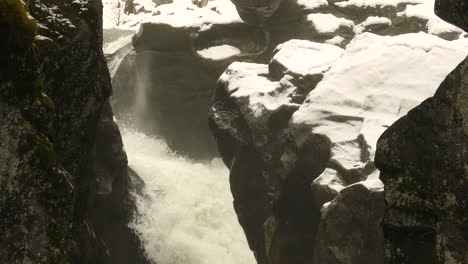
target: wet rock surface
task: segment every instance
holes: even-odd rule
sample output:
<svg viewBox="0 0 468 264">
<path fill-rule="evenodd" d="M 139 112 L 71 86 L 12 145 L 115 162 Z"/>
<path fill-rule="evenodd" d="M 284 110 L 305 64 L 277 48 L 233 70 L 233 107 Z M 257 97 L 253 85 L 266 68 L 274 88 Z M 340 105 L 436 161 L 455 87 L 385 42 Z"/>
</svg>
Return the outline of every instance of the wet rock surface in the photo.
<svg viewBox="0 0 468 264">
<path fill-rule="evenodd" d="M 376 160 L 386 187 L 386 215 L 383 223 L 386 237 L 386 257 L 390 263 L 406 262 L 411 263 L 421 262 L 434 263 L 461 263 L 466 262 L 468 255 L 467 239 L 462 236 L 466 233 L 467 210 L 465 193 L 468 188 L 465 182 L 466 176 L 467 127 L 464 121 L 467 115 L 466 106 L 467 60 L 465 59 L 442 83 L 435 96 L 425 101 L 389 128 L 380 138 Z M 445 243 L 450 240 L 457 240 L 457 246 Z"/>
<path fill-rule="evenodd" d="M 442 82 L 434 95 L 413 109 L 389 128 L 379 139 L 376 158 L 377 167 L 381 170 L 381 178 L 385 184 L 385 201 L 386 209 L 383 225 L 385 240 L 385 257 L 387 263 L 465 263 L 468 259 L 467 218 L 468 213 L 466 193 L 468 189 L 466 172 L 468 143 L 466 119 L 467 119 L 468 59 L 464 59 Z M 448 21 L 465 29 L 467 16 L 460 13 L 467 8 L 464 2 L 457 3 L 450 1 L 437 1 L 435 10 L 437 14 Z"/>
<path fill-rule="evenodd" d="M 383 244 L 381 222 L 384 209 L 382 185 L 377 180 L 373 183 L 370 181 L 351 185 L 341 191 L 337 198 L 324 205 L 321 210 L 321 216 L 319 229 L 314 247 L 314 258 L 312 263 L 369 263 L 383 263 Z"/>
<path fill-rule="evenodd" d="M 434 96 L 410 111 L 408 115 L 399 120 L 386 131 L 379 140 L 376 159 L 378 167 L 381 171 L 381 178 L 385 184 L 386 191 L 385 195 L 386 211 L 383 223 L 386 241 L 386 256 L 388 263 L 415 263 L 419 262 L 432 263 L 465 263 L 468 257 L 466 234 L 467 209 L 466 204 L 466 191 L 468 187 L 466 183 L 467 128 L 465 121 L 467 114 L 466 110 L 467 68 L 466 58 L 442 83 Z M 457 241 L 456 245 L 447 243 L 447 241 Z"/>
<path fill-rule="evenodd" d="M 444 20 L 457 26 L 466 31 L 468 30 L 468 20 L 467 16 L 468 8 L 468 3 L 465 1 L 443 0 L 435 0 L 435 12 L 438 16 Z"/>
<path fill-rule="evenodd" d="M 27 6 L 32 17 L 27 15 L 27 11 L 22 1 L 11 0 L 0 3 L 1 21 L 1 33 L 10 40 L 2 43 L 0 82 L 0 124 L 2 136 L 0 166 L 0 206 L 1 214 L 0 263 L 129 263 L 118 257 L 124 247 L 127 255 L 140 256 L 138 242 L 127 226 L 133 210 L 130 197 L 131 181 L 118 127 L 113 121 L 113 114 L 107 100 L 111 93 L 110 78 L 101 49 L 102 41 L 101 1 L 76 1 L 72 3 L 52 0 L 29 1 Z M 111 219 L 118 228 L 114 228 L 110 237 L 108 226 L 98 225 L 101 218 Z M 106 214 L 111 211 L 119 212 L 113 215 Z"/>
</svg>

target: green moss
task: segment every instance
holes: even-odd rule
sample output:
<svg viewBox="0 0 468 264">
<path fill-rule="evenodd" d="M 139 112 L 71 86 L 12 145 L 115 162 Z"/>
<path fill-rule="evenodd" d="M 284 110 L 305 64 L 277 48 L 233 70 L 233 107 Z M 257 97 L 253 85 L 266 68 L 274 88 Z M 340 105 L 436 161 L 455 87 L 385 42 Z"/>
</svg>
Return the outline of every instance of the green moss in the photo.
<svg viewBox="0 0 468 264">
<path fill-rule="evenodd" d="M 25 52 L 32 46 L 32 43 L 37 33 L 37 24 L 35 20 L 29 16 L 27 8 L 21 0 L 2 0 L 0 3 L 0 26 L 7 34 L 3 35 L 6 39 L 6 44 L 9 49 L 14 50 Z"/>
<path fill-rule="evenodd" d="M 0 0 L 0 36 L 2 36 L 2 41 L 0 41 L 0 81 L 6 82 L 10 81 L 13 83 L 12 89 L 2 93 L 8 97 L 12 97 L 23 98 L 30 95 L 37 96 L 37 90 L 42 89 L 40 80 L 36 82 L 40 68 L 35 54 L 33 42 L 37 34 L 38 27 L 36 21 L 30 16 L 24 3 L 20 0 Z"/>
</svg>

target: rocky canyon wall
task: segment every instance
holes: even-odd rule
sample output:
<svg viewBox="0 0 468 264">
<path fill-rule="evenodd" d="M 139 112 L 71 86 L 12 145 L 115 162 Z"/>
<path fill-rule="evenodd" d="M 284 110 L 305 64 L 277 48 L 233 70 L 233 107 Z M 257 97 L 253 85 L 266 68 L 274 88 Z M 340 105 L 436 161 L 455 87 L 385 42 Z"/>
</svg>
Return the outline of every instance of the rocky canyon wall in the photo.
<svg viewBox="0 0 468 264">
<path fill-rule="evenodd" d="M 127 225 L 133 215 L 130 189 L 139 181 L 129 170 L 119 130 L 113 119 L 113 114 L 108 100 L 112 91 L 109 74 L 102 52 L 102 1 L 92 0 L 75 1 L 33 0 L 24 2 L 19 0 L 8 0 L 0 2 L 1 61 L 0 68 L 0 206 L 0 263 L 146 263 L 136 238 Z"/>
<path fill-rule="evenodd" d="M 465 58 L 444 80 L 434 95 L 413 109 L 389 128 L 378 141 L 376 163 L 381 172 L 380 176 L 385 185 L 385 204 L 386 208 L 383 226 L 385 241 L 385 253 L 386 263 L 468 263 L 468 185 L 467 181 L 468 177 L 468 58 Z M 436 2 L 436 13 L 444 19 L 468 31 L 468 3 L 464 1 L 440 1 Z"/>
</svg>

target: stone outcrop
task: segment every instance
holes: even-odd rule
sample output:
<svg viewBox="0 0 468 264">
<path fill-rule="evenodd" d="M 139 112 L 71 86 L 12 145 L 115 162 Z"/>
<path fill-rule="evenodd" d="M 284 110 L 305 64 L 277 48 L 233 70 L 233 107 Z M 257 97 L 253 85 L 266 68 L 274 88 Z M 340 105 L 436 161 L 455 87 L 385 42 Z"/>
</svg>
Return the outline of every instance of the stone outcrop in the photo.
<svg viewBox="0 0 468 264">
<path fill-rule="evenodd" d="M 422 62 L 432 61 L 436 66 L 439 59 L 439 52 L 420 53 L 418 45 L 406 41 L 405 51 L 391 43 L 400 43 L 409 36 L 391 38 L 365 33 L 353 41 L 344 52 L 336 46 L 305 41 L 293 40 L 280 45 L 269 65 L 241 63 L 231 64 L 220 79 L 210 114 L 210 124 L 221 154 L 231 173 L 231 183 L 235 207 L 252 249 L 256 254 L 259 263 L 302 263 L 313 260 L 317 263 L 382 263 L 383 237 L 379 227 L 383 214 L 383 188 L 373 162 L 376 142 L 379 135 L 400 116 L 433 92 L 437 84 L 466 51 L 452 53 L 449 48 L 443 52 L 447 58 L 454 56 L 453 60 L 445 61 L 443 71 L 438 66 L 428 67 Z M 420 76 L 434 76 L 423 87 L 419 83 L 405 84 L 400 77 L 407 72 L 406 67 L 417 67 Z M 393 58 L 402 52 L 412 55 L 413 61 L 392 59 L 391 67 L 385 63 L 386 58 Z M 415 38 L 425 38 L 425 43 L 439 46 L 440 39 L 426 35 L 414 35 Z M 388 81 L 377 86 L 366 76 L 378 76 Z M 335 230 L 348 230 L 353 224 L 355 235 L 348 236 Z M 396 96 L 412 91 L 412 99 Z M 372 54 L 365 63 L 357 59 Z M 294 54 L 308 59 L 298 61 Z M 378 74 L 389 71 L 384 78 Z"/>
<path fill-rule="evenodd" d="M 467 51 L 463 46 L 455 47 L 451 42 L 423 33 L 394 36 L 379 36 L 362 30 L 342 51 L 338 46 L 302 40 L 290 40 L 274 49 L 269 64 L 242 63 L 236 62 L 229 66 L 219 80 L 210 112 L 209 123 L 221 155 L 230 172 L 230 182 L 236 212 L 258 263 L 384 263 L 384 235 L 380 226 L 384 215 L 384 191 L 374 161 L 377 139 L 392 123 L 434 92 L 437 86 Z M 407 81 L 408 68 L 414 78 L 425 83 Z M 369 21 L 358 28 L 372 28 L 374 21 Z M 430 47 L 437 47 L 445 47 L 442 51 Z M 429 46 L 420 46 L 421 40 Z M 387 20 L 377 20 L 383 24 Z"/>
<path fill-rule="evenodd" d="M 234 0 L 233 2 L 235 5 L 240 17 L 246 22 L 252 24 L 259 24 L 259 25 L 263 24 L 273 16 L 276 12 L 280 6 L 282 2 L 281 0 L 269 0 L 258 2 L 251 1 L 245 0 Z"/>
<path fill-rule="evenodd" d="M 467 167 L 468 155 L 468 128 L 467 124 L 468 112 L 468 57 L 452 71 L 440 85 L 434 96 L 426 100 L 390 127 L 379 140 L 376 158 L 377 167 L 381 170 L 381 178 L 385 184 L 385 199 L 386 209 L 383 225 L 385 237 L 385 253 L 386 263 L 466 263 L 468 259 L 468 209 L 467 205 L 468 179 Z M 467 18 L 466 7 L 465 1 L 436 1 L 436 12 L 448 21 L 467 30 Z"/>
<path fill-rule="evenodd" d="M 292 0 L 244 1 L 233 1 L 234 6 L 228 0 L 218 0 L 205 3 L 203 8 L 191 6 L 185 8 L 181 6 L 164 5 L 153 10 L 153 17 L 144 21 L 133 41 L 136 55 L 129 55 L 123 62 L 114 78 L 127 81 L 116 87 L 116 95 L 113 100 L 118 115 L 133 112 L 139 121 L 139 128 L 145 131 L 157 134 L 168 142 L 169 147 L 179 153 L 197 159 L 205 160 L 216 156 L 215 146 L 206 124 L 207 106 L 211 100 L 216 81 L 228 65 L 235 61 L 251 62 L 268 64 L 272 58 L 278 45 L 293 39 L 307 40 L 320 43 L 334 44 L 343 48 L 356 36 L 364 32 L 369 32 L 380 35 L 394 35 L 424 31 L 450 40 L 458 38 L 463 31 L 453 27 L 436 28 L 441 24 L 437 17 L 426 17 L 418 15 L 419 5 L 401 1 L 379 5 L 366 2 L 336 1 L 317 0 L 313 1 Z M 130 71 L 135 71 L 135 77 L 128 76 Z M 183 71 L 184 78 L 180 77 Z M 189 129 L 191 133 L 185 133 Z"/>
<path fill-rule="evenodd" d="M 100 1 L 63 1 L 45 0 L 28 1 L 27 5 L 18 0 L 7 0 L 0 3 L 0 30 L 5 40 L 1 43 L 0 84 L 0 165 L 0 263 L 128 263 L 128 257 L 138 263 L 145 263 L 138 241 L 127 225 L 134 212 L 129 189 L 138 184 L 138 177 L 130 174 L 118 127 L 114 122 L 108 99 L 111 93 L 110 79 L 102 51 L 102 7 Z M 107 222 L 114 222 L 109 228 Z"/>
<path fill-rule="evenodd" d="M 438 16 L 446 21 L 455 25 L 467 31 L 468 29 L 468 19 L 467 15 L 468 9 L 468 4 L 466 1 L 446 0 L 435 0 L 435 12 Z"/>
<path fill-rule="evenodd" d="M 338 197 L 329 203 L 324 204 L 321 210 L 321 218 L 316 241 L 314 247 L 314 258 L 312 263 L 327 263 L 331 264 L 348 263 L 363 263 L 361 264 L 383 263 L 382 230 L 380 223 L 382 219 L 384 208 L 382 186 L 376 181 L 373 183 L 368 181 L 350 185 L 342 190 L 334 197 Z"/>
<path fill-rule="evenodd" d="M 421 6 L 410 1 L 379 2 L 367 1 L 337 1 L 317 0 L 309 1 L 297 0 L 265 1 L 260 4 L 256 1 L 242 0 L 244 1 L 233 1 L 242 19 L 247 23 L 260 25 L 279 38 L 287 36 L 289 38 L 278 43 L 295 38 L 303 38 L 316 41 L 324 41 L 332 39 L 337 36 L 343 38 L 343 45 L 347 44 L 355 35 L 364 32 L 370 32 L 381 35 L 394 35 L 424 31 L 434 34 L 446 39 L 455 39 L 463 32 L 456 28 L 446 28 L 442 31 L 436 30 L 437 18 L 419 15 L 417 11 Z M 466 5 L 460 2 L 454 10 L 466 10 Z"/>
<path fill-rule="evenodd" d="M 218 78 L 229 63 L 238 60 L 251 60 L 262 54 L 268 44 L 268 36 L 262 29 L 233 20 L 228 16 L 224 16 L 213 11 L 203 11 L 211 13 L 210 19 L 205 18 L 201 8 L 201 15 L 189 10 L 187 14 L 161 15 L 155 17 L 155 21 L 142 24 L 139 31 L 132 40 L 136 51 L 135 63 L 132 67 L 136 69 L 136 86 L 131 87 L 123 87 L 119 91 L 133 89 L 136 93 L 134 107 L 126 108 L 118 108 L 124 113 L 134 111 L 138 125 L 143 130 L 160 136 L 166 140 L 170 148 L 183 155 L 202 160 L 211 158 L 217 155 L 215 146 L 206 123 L 206 118 L 215 85 Z M 119 72 L 114 78 L 119 78 Z M 121 100 L 116 95 L 115 100 Z"/>
</svg>

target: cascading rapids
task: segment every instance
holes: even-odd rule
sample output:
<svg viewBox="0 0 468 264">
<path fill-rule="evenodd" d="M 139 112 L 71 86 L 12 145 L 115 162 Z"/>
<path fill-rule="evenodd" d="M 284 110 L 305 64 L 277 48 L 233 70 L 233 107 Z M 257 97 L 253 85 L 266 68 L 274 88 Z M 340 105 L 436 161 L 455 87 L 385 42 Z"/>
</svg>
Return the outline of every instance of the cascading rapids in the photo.
<svg viewBox="0 0 468 264">
<path fill-rule="evenodd" d="M 220 159 L 215 159 L 209 163 L 194 162 L 171 152 L 163 140 L 149 136 L 132 128 L 141 118 L 138 109 L 145 107 L 146 90 L 137 85 L 137 89 L 133 90 L 136 102 L 116 114 L 126 120 L 119 123 L 130 167 L 134 169 L 144 181 L 145 187 L 142 191 L 142 196 L 136 195 L 137 205 L 137 215 L 132 225 L 142 242 L 145 250 L 149 258 L 159 264 L 248 264 L 255 263 L 253 255 L 249 248 L 243 231 L 239 224 L 233 208 L 228 175 L 228 171 Z M 112 78 L 116 72 L 122 61 L 131 49 L 131 37 L 133 32 L 116 29 L 106 29 L 104 33 L 104 52 L 107 58 Z M 123 95 L 117 93 L 113 94 L 118 97 Z"/>
<path fill-rule="evenodd" d="M 137 197 L 138 216 L 133 226 L 142 241 L 148 256 L 159 264 L 243 264 L 256 263 L 248 247 L 244 234 L 238 223 L 232 204 L 232 198 L 229 187 L 228 173 L 220 159 L 215 159 L 209 164 L 196 163 L 173 154 L 169 151 L 163 141 L 125 127 L 121 125 L 124 144 L 129 160 L 129 164 L 141 176 L 145 183 L 144 197 Z"/>
</svg>

